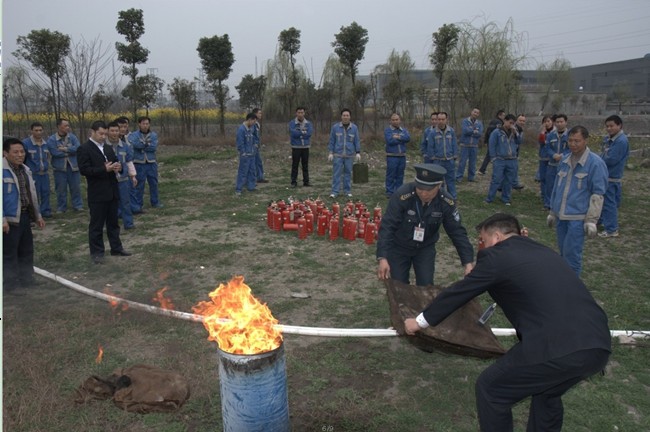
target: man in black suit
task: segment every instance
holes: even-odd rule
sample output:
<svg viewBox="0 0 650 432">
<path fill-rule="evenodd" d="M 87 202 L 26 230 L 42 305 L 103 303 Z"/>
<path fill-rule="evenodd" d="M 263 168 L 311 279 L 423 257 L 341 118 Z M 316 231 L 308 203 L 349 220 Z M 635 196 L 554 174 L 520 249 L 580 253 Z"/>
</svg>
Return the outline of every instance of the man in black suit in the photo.
<svg viewBox="0 0 650 432">
<path fill-rule="evenodd" d="M 118 223 L 119 192 L 116 174 L 120 172 L 121 166 L 111 146 L 105 145 L 107 126 L 103 121 L 95 121 L 91 127 L 91 135 L 89 140 L 78 149 L 78 163 L 81 174 L 85 176 L 87 181 L 87 193 L 90 212 L 89 235 L 89 242 L 91 258 L 95 264 L 102 264 L 104 255 L 103 229 L 105 224 L 111 250 L 111 255 L 120 256 L 130 256 L 131 254 L 124 250 L 119 235 L 120 231 Z"/>
<path fill-rule="evenodd" d="M 414 334 L 419 329 L 438 324 L 455 310 L 486 290 L 502 309 L 505 315 L 515 328 L 519 341 L 501 358 L 481 373 L 476 384 L 477 407 L 481 431 L 513 431 L 512 405 L 532 395 L 527 431 L 561 431 L 563 417 L 562 395 L 577 383 L 602 370 L 607 363 L 611 348 L 611 339 L 605 313 L 597 304 L 583 283 L 560 255 L 547 247 L 520 235 L 521 229 L 518 221 L 513 215 L 495 214 L 479 224 L 478 229 L 485 248 L 479 251 L 476 264 L 472 271 L 460 281 L 445 289 L 418 317 L 404 320 L 407 334 Z"/>
</svg>

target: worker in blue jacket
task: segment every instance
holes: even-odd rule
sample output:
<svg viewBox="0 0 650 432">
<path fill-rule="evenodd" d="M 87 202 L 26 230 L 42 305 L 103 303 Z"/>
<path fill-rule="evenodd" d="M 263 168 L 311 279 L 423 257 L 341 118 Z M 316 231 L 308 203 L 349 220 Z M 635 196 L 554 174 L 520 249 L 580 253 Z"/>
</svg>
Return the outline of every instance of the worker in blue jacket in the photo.
<svg viewBox="0 0 650 432">
<path fill-rule="evenodd" d="M 487 196 L 485 200 L 486 203 L 492 203 L 500 186 L 502 190 L 501 200 L 507 206 L 511 205 L 511 194 L 512 188 L 516 181 L 517 152 L 519 144 L 519 137 L 515 127 L 516 118 L 513 114 L 509 114 L 504 117 L 503 125 L 497 127 L 491 134 L 489 139 L 488 152 L 493 163 L 493 170 L 492 177 Z"/>
<path fill-rule="evenodd" d="M 257 169 L 255 155 L 256 154 L 254 130 L 257 119 L 257 115 L 251 112 L 246 117 L 245 121 L 239 126 L 236 136 L 236 146 L 239 156 L 239 165 L 236 180 L 235 192 L 237 196 L 241 195 L 244 185 L 246 185 L 248 191 L 252 191 L 256 190 L 257 178 Z"/>
<path fill-rule="evenodd" d="M 618 213 L 618 209 L 621 203 L 622 189 L 622 180 L 627 159 L 629 155 L 629 142 L 623 130 L 623 120 L 617 115 L 612 115 L 607 118 L 605 122 L 607 134 L 603 139 L 601 157 L 607 166 L 608 172 L 608 186 L 604 199 L 601 220 L 605 230 L 598 235 L 604 238 L 619 236 Z"/>
<path fill-rule="evenodd" d="M 464 119 L 461 124 L 461 135 L 459 140 L 460 152 L 460 158 L 456 175 L 456 181 L 460 183 L 464 175 L 466 165 L 468 165 L 468 181 L 473 182 L 475 181 L 478 146 L 481 137 L 483 133 L 483 124 L 478 118 L 480 114 L 479 108 L 475 108 L 471 111 L 470 116 Z"/>
<path fill-rule="evenodd" d="M 564 114 L 556 114 L 554 122 L 556 128 L 546 135 L 546 144 L 545 149 L 546 155 L 549 159 L 546 174 L 546 193 L 549 198 L 551 195 L 559 165 L 562 159 L 570 153 L 568 146 L 568 129 L 567 125 L 568 117 Z"/>
<path fill-rule="evenodd" d="M 407 145 L 410 141 L 410 135 L 407 129 L 401 126 L 401 118 L 399 114 L 393 113 L 390 119 L 390 125 L 384 130 L 386 158 L 386 177 L 385 182 L 386 196 L 390 197 L 394 191 L 403 184 L 404 173 L 406 164 L 406 159 Z"/>
<path fill-rule="evenodd" d="M 303 186 L 307 187 L 311 186 L 309 174 L 309 159 L 310 139 L 313 133 L 313 126 L 311 122 L 305 118 L 305 108 L 301 106 L 296 109 L 296 117 L 289 122 L 288 126 L 290 138 L 290 144 L 292 151 L 291 186 L 297 187 L 298 166 L 302 165 Z"/>
<path fill-rule="evenodd" d="M 445 185 L 448 192 L 454 200 L 457 198 L 455 183 L 455 162 L 458 156 L 458 150 L 456 134 L 452 127 L 448 126 L 448 114 L 445 112 L 439 112 L 437 118 L 437 127 L 431 130 L 426 137 L 426 145 L 424 153 L 424 162 L 438 165 L 444 168 L 446 172 L 445 177 Z"/>
<path fill-rule="evenodd" d="M 351 188 L 351 178 L 353 161 L 359 162 L 361 158 L 360 138 L 357 126 L 351 122 L 351 112 L 348 108 L 341 109 L 341 122 L 336 123 L 332 126 L 330 136 L 328 147 L 329 154 L 328 161 L 333 163 L 332 189 L 331 190 L 330 198 L 336 198 L 340 192 L 341 177 L 343 177 L 343 190 L 349 199 L 352 197 Z"/>
<path fill-rule="evenodd" d="M 134 153 L 134 157 L 133 161 L 136 168 L 137 176 L 137 186 L 133 188 L 132 201 L 133 214 L 141 213 L 144 205 L 144 195 L 145 183 L 148 183 L 149 187 L 150 203 L 153 208 L 159 208 L 164 207 L 159 198 L 158 177 L 158 165 L 156 157 L 158 145 L 158 137 L 156 133 L 150 129 L 150 125 L 151 119 L 147 116 L 138 117 L 138 130 L 130 133 L 128 137 L 128 141 L 133 147 Z"/>
<path fill-rule="evenodd" d="M 51 218 L 52 214 L 50 202 L 50 193 L 49 164 L 49 150 L 43 137 L 43 125 L 39 122 L 35 122 L 30 125 L 31 135 L 23 140 L 26 153 L 26 157 L 25 164 L 31 169 L 40 205 L 40 211 L 43 218 Z"/>
<path fill-rule="evenodd" d="M 607 189 L 607 167 L 602 159 L 587 147 L 588 130 L 582 126 L 575 126 L 568 133 L 568 145 L 571 153 L 560 161 L 550 200 L 551 208 L 546 220 L 550 228 L 556 226 L 557 241 L 560 253 L 579 277 L 582 269 L 582 255 L 585 235 L 595 238 L 597 231 L 597 222 L 601 214 L 603 199 Z"/>
<path fill-rule="evenodd" d="M 77 152 L 80 146 L 80 142 L 74 134 L 70 132 L 70 125 L 68 120 L 64 118 L 58 118 L 56 124 L 57 132 L 48 138 L 47 145 L 51 158 L 51 164 L 54 172 L 55 188 L 57 199 L 57 212 L 64 213 L 67 209 L 67 191 L 70 190 L 72 206 L 75 211 L 79 211 L 83 210 L 83 204 L 80 187 L 81 177 L 77 160 Z"/>
</svg>

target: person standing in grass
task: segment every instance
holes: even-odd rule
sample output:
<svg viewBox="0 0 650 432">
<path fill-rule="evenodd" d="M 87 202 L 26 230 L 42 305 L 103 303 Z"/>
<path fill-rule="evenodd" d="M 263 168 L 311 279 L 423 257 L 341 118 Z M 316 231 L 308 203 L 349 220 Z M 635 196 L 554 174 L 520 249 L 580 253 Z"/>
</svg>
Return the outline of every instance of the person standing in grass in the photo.
<svg viewBox="0 0 650 432">
<path fill-rule="evenodd" d="M 134 162 L 137 174 L 137 185 L 134 189 L 131 206 L 134 214 L 141 213 L 144 205 L 144 194 L 145 184 L 148 183 L 149 189 L 150 203 L 153 208 L 159 208 L 164 207 L 159 198 L 158 177 L 158 165 L 156 157 L 158 145 L 158 137 L 156 133 L 150 129 L 151 119 L 147 116 L 143 116 L 138 119 L 138 129 L 128 135 L 128 142 L 133 146 L 134 154 Z"/>
<path fill-rule="evenodd" d="M 263 162 L 261 154 L 261 126 L 260 122 L 262 121 L 263 113 L 261 108 L 254 108 L 252 113 L 255 114 L 257 119 L 254 125 L 255 149 L 256 147 L 255 158 L 256 180 L 257 183 L 267 183 L 269 182 L 265 177 Z"/>
<path fill-rule="evenodd" d="M 357 126 L 351 122 L 351 111 L 347 108 L 341 109 L 341 122 L 336 123 L 332 126 L 330 136 L 328 147 L 329 152 L 328 161 L 333 163 L 332 187 L 331 191 L 330 198 L 336 198 L 340 190 L 341 177 L 343 181 L 343 189 L 348 198 L 352 198 L 351 187 L 351 181 L 353 161 L 359 162 L 361 158 L 360 138 Z"/>
<path fill-rule="evenodd" d="M 431 163 L 442 167 L 446 170 L 445 179 L 445 187 L 453 199 L 457 198 L 455 183 L 455 162 L 458 156 L 458 151 L 457 140 L 455 132 L 448 124 L 448 114 L 445 112 L 439 112 L 437 116 L 437 125 L 434 129 L 430 129 L 425 139 L 424 156 L 425 163 Z"/>
<path fill-rule="evenodd" d="M 131 206 L 130 193 L 131 189 L 137 187 L 137 181 L 136 170 L 133 161 L 133 148 L 120 137 L 120 126 L 116 121 L 108 124 L 106 144 L 111 145 L 121 165 L 121 169 L 117 174 L 120 203 L 118 209 L 118 217 L 122 218 L 124 229 L 129 230 L 135 228 Z"/>
<path fill-rule="evenodd" d="M 522 236 L 519 221 L 512 215 L 497 213 L 481 222 L 477 227 L 484 246 L 478 253 L 475 268 L 461 280 L 444 289 L 416 318 L 407 318 L 404 323 L 406 333 L 412 335 L 424 328 L 437 325 L 453 312 L 475 297 L 488 292 L 514 327 L 519 341 L 504 355 L 480 374 L 475 385 L 476 403 L 480 430 L 484 432 L 513 431 L 512 407 L 527 397 L 531 397 L 527 431 L 559 432 L 562 428 L 563 418 L 562 396 L 575 385 L 604 369 L 611 352 L 611 338 L 606 314 L 596 302 L 583 282 L 555 251 L 527 237 Z"/>
<path fill-rule="evenodd" d="M 313 133 L 313 126 L 311 122 L 305 118 L 305 108 L 301 106 L 296 109 L 296 117 L 289 122 L 288 126 L 290 138 L 290 144 L 292 151 L 291 184 L 292 187 L 297 187 L 298 166 L 302 164 L 302 171 L 303 185 L 307 187 L 311 186 L 309 174 L 309 161 L 310 139 Z"/>
<path fill-rule="evenodd" d="M 41 215 L 45 218 L 51 218 L 52 214 L 50 202 L 50 182 L 48 168 L 49 170 L 49 150 L 43 137 L 43 126 L 40 122 L 35 122 L 30 125 L 31 135 L 23 140 L 26 152 L 26 159 L 25 163 L 31 170 L 40 204 L 40 209 Z"/>
<path fill-rule="evenodd" d="M 63 213 L 67 211 L 67 190 L 70 190 L 72 206 L 75 211 L 83 211 L 83 205 L 80 186 L 81 178 L 77 161 L 77 152 L 80 146 L 79 140 L 74 134 L 70 132 L 70 125 L 68 120 L 64 118 L 58 118 L 56 124 L 57 132 L 48 138 L 47 145 L 51 158 L 51 164 L 54 172 L 55 188 L 57 199 L 57 213 Z"/>
<path fill-rule="evenodd" d="M 546 181 L 547 195 L 550 198 L 555 183 L 559 165 L 563 158 L 570 153 L 568 146 L 568 117 L 564 114 L 555 114 L 554 119 L 555 129 L 549 132 L 546 136 L 546 154 L 549 159 L 546 174 Z"/>
<path fill-rule="evenodd" d="M 239 164 L 236 182 L 235 192 L 237 196 L 241 195 L 243 186 L 246 185 L 248 190 L 252 191 L 256 190 L 256 184 L 257 172 L 256 170 L 254 126 L 257 120 L 257 115 L 251 112 L 246 117 L 245 121 L 238 128 L 236 136 L 236 147 L 239 154 Z"/>
<path fill-rule="evenodd" d="M 515 126 L 516 117 L 512 114 L 509 114 L 504 117 L 503 124 L 495 129 L 490 136 L 488 150 L 493 166 L 493 170 L 492 177 L 487 196 L 485 200 L 486 203 L 492 203 L 499 188 L 502 189 L 501 201 L 507 206 L 511 206 L 511 191 L 516 179 L 517 153 L 519 143 L 518 136 Z"/>
<path fill-rule="evenodd" d="M 468 182 L 475 182 L 477 157 L 478 151 L 478 144 L 483 133 L 483 124 L 478 118 L 480 114 L 479 108 L 474 108 L 471 112 L 469 117 L 462 120 L 461 127 L 461 136 L 459 140 L 460 152 L 460 158 L 456 175 L 456 181 L 460 183 L 464 175 L 466 164 L 468 167 Z"/>
<path fill-rule="evenodd" d="M 617 115 L 612 115 L 607 118 L 605 124 L 608 135 L 603 138 L 601 157 L 607 166 L 608 172 L 608 185 L 604 200 L 601 218 L 602 223 L 605 230 L 598 235 L 603 238 L 614 237 L 618 237 L 619 233 L 618 216 L 618 209 L 621 203 L 622 189 L 622 180 L 627 159 L 629 155 L 629 145 L 627 137 L 623 130 L 623 120 Z"/>
<path fill-rule="evenodd" d="M 399 114 L 393 113 L 390 119 L 390 125 L 385 129 L 384 134 L 386 145 L 386 167 L 385 192 L 387 197 L 391 196 L 393 192 L 403 184 L 404 173 L 406 165 L 406 157 L 407 145 L 410 141 L 410 134 L 406 128 L 401 127 L 401 118 Z"/>
</svg>

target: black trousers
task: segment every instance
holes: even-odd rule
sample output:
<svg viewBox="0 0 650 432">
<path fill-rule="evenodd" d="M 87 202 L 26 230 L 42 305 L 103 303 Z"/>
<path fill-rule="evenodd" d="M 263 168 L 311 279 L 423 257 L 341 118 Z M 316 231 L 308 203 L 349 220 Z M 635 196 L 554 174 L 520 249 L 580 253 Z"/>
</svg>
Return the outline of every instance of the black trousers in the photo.
<svg viewBox="0 0 650 432">
<path fill-rule="evenodd" d="M 391 249 L 387 254 L 387 259 L 390 266 L 390 272 L 391 278 L 407 284 L 410 284 L 409 277 L 411 266 L 413 266 L 416 278 L 415 285 L 422 286 L 432 285 L 434 276 L 436 251 L 434 244 L 428 246 L 410 250 L 397 246 Z"/>
<path fill-rule="evenodd" d="M 309 159 L 309 148 L 292 148 L 292 158 L 291 181 L 291 185 L 297 184 L 297 180 L 299 163 L 302 163 L 302 168 L 303 184 L 305 185 L 309 184 L 309 171 L 308 167 Z"/>
<path fill-rule="evenodd" d="M 486 174 L 485 173 L 490 162 L 489 152 L 487 152 L 487 145 L 486 147 L 486 154 L 478 171 L 484 174 Z"/>
<path fill-rule="evenodd" d="M 33 281 L 33 255 L 34 251 L 33 242 L 33 236 L 31 228 L 31 219 L 28 211 L 22 211 L 20 220 L 18 224 L 10 224 L 9 233 L 3 233 L 3 285 L 5 290 L 9 290 L 24 286 L 30 285 Z"/>
<path fill-rule="evenodd" d="M 120 232 L 118 221 L 118 212 L 119 202 L 117 198 L 110 201 L 98 202 L 89 202 L 90 217 L 89 230 L 89 240 L 90 254 L 92 257 L 99 256 L 103 256 L 105 250 L 104 246 L 103 233 L 104 226 L 106 226 L 107 235 L 109 240 L 111 251 L 116 252 L 122 250 L 122 244 L 119 236 Z"/>
<path fill-rule="evenodd" d="M 476 384 L 476 400 L 481 432 L 500 432 L 513 431 L 512 406 L 528 396 L 532 396 L 527 427 L 527 432 L 552 432 L 561 430 L 563 421 L 563 407 L 561 396 L 576 384 L 604 369 L 609 357 L 609 352 L 603 349 L 589 349 L 576 352 L 563 357 L 532 365 L 519 365 L 512 360 L 512 356 L 507 354 L 481 373 Z"/>
</svg>

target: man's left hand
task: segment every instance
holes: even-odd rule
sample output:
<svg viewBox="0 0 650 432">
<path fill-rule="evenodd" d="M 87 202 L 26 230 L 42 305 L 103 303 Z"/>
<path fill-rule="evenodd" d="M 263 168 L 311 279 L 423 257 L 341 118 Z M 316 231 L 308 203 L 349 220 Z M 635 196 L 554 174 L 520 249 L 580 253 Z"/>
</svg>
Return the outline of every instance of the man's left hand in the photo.
<svg viewBox="0 0 650 432">
<path fill-rule="evenodd" d="M 585 234 L 589 237 L 595 237 L 597 233 L 597 227 L 595 223 L 591 222 L 585 222 L 583 227 L 584 227 Z"/>
<path fill-rule="evenodd" d="M 355 157 L 355 161 L 358 162 L 361 160 L 361 156 L 358 152 Z"/>
<path fill-rule="evenodd" d="M 41 229 L 43 229 L 45 226 L 45 222 L 43 218 L 41 216 L 36 222 L 37 226 Z"/>
<path fill-rule="evenodd" d="M 469 263 L 465 265 L 464 266 L 464 276 L 466 276 L 473 270 L 474 266 L 474 264 L 473 263 Z"/>
</svg>

